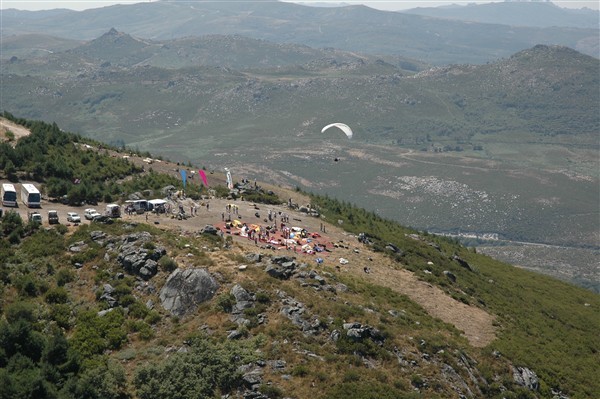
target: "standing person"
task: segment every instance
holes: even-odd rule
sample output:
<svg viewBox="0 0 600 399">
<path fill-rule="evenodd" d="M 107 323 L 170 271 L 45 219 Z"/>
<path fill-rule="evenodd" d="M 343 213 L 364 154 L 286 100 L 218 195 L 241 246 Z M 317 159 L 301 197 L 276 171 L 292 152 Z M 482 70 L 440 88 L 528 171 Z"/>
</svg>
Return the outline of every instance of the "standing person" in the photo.
<svg viewBox="0 0 600 399">
<path fill-rule="evenodd" d="M 209 204 L 207 201 L 206 206 L 207 213 L 209 210 Z"/>
<path fill-rule="evenodd" d="M 222 217 L 222 221 L 226 220 L 225 219 L 225 214 L 223 211 L 221 215 Z"/>
</svg>

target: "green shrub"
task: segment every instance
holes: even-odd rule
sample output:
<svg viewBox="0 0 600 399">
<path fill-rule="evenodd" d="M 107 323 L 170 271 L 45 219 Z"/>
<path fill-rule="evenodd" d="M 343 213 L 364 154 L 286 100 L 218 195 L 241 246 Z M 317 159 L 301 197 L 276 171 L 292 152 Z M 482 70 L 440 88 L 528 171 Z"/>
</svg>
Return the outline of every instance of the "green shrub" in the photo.
<svg viewBox="0 0 600 399">
<path fill-rule="evenodd" d="M 176 261 L 171 258 L 168 256 L 162 256 L 158 262 L 158 264 L 161 270 L 167 273 L 170 273 L 177 269 L 178 266 Z"/>
<path fill-rule="evenodd" d="M 413 393 L 399 390 L 388 384 L 382 384 L 375 381 L 371 381 L 367 383 L 352 381 L 333 385 L 325 394 L 324 397 L 331 399 L 415 399 L 424 397 L 422 394 L 417 392 Z"/>
<path fill-rule="evenodd" d="M 68 230 L 67 226 L 60 224 L 59 224 L 55 226 L 55 230 L 61 235 L 65 235 L 68 231 Z"/>
<path fill-rule="evenodd" d="M 228 293 L 221 293 L 216 299 L 215 303 L 215 307 L 219 310 L 224 312 L 229 313 L 232 311 L 234 303 L 235 303 L 235 298 L 232 294 Z"/>
<path fill-rule="evenodd" d="M 255 352 L 256 348 L 251 342 L 238 341 L 214 342 L 208 338 L 196 335 L 188 338 L 189 346 L 189 353 L 176 353 L 160 362 L 149 363 L 138 368 L 135 372 L 133 381 L 138 399 L 171 398 L 214 398 L 218 390 L 221 395 L 231 392 L 241 385 L 241 375 L 239 371 L 239 366 L 256 360 Z"/>
<path fill-rule="evenodd" d="M 351 369 L 353 370 L 349 370 L 344 374 L 343 379 L 344 382 L 351 382 L 360 381 L 360 374 L 357 370 Z"/>
<path fill-rule="evenodd" d="M 21 301 L 17 301 L 7 306 L 5 312 L 5 317 L 9 323 L 13 323 L 19 320 L 24 320 L 30 323 L 36 322 L 37 318 L 37 308 L 34 303 Z"/>
<path fill-rule="evenodd" d="M 55 276 L 56 282 L 59 287 L 61 287 L 68 283 L 72 282 L 75 278 L 75 274 L 73 270 L 65 268 L 61 268 L 56 274 Z"/>
<path fill-rule="evenodd" d="M 23 251 L 26 253 L 28 258 L 32 259 L 61 254 L 65 248 L 65 241 L 63 236 L 57 233 L 55 229 L 42 229 L 35 231 L 37 232 L 23 242 L 22 247 Z"/>
<path fill-rule="evenodd" d="M 135 303 L 130 304 L 128 308 L 129 310 L 128 315 L 135 318 L 139 319 L 143 319 L 148 315 L 149 311 L 149 310 L 145 305 L 138 301 L 133 302 Z"/>
<path fill-rule="evenodd" d="M 107 347 L 110 349 L 120 349 L 125 342 L 127 342 L 127 334 L 125 330 L 120 326 L 116 326 L 109 329 L 105 334 L 107 343 Z"/>
<path fill-rule="evenodd" d="M 269 398 L 275 399 L 279 399 L 283 397 L 283 391 L 278 387 L 274 385 L 262 384 L 261 384 L 258 391 Z"/>
<path fill-rule="evenodd" d="M 30 274 L 26 274 L 16 278 L 15 285 L 21 295 L 25 296 L 34 297 L 38 296 L 40 293 L 40 283 L 34 275 Z"/>
<path fill-rule="evenodd" d="M 146 341 L 151 339 L 155 337 L 155 333 L 151 326 L 145 323 L 141 323 L 143 324 L 139 326 L 138 332 L 139 336 L 141 339 Z"/>
<path fill-rule="evenodd" d="M 296 366 L 295 366 L 291 373 L 293 376 L 300 377 L 304 377 L 308 375 L 309 374 L 309 370 L 307 366 L 303 365 L 298 365 Z"/>
<path fill-rule="evenodd" d="M 116 308 L 100 317 L 94 310 L 82 312 L 77 319 L 76 327 L 71 340 L 73 345 L 84 359 L 91 359 L 96 355 L 100 355 L 107 349 L 119 349 L 127 340 L 127 334 L 124 328 L 124 317 L 122 309 Z"/>
<path fill-rule="evenodd" d="M 71 315 L 71 309 L 69 305 L 61 303 L 56 303 L 58 304 L 53 304 L 50 308 L 50 318 L 56 322 L 58 326 L 68 331 L 71 327 L 71 321 L 70 323 Z"/>
<path fill-rule="evenodd" d="M 144 321 L 149 324 L 152 325 L 153 325 L 159 322 L 162 318 L 160 314 L 156 311 L 155 310 L 151 310 L 145 318 Z"/>
<path fill-rule="evenodd" d="M 423 387 L 423 386 L 425 382 L 421 375 L 415 374 L 413 374 L 411 377 L 411 383 L 414 387 L 419 388 Z"/>
<path fill-rule="evenodd" d="M 47 291 L 45 295 L 45 301 L 50 304 L 65 304 L 68 300 L 68 294 L 67 290 L 63 287 L 56 287 Z"/>
<path fill-rule="evenodd" d="M 262 304 L 269 304 L 270 302 L 270 298 L 267 292 L 261 291 L 260 291 L 256 293 L 256 301 Z"/>
<path fill-rule="evenodd" d="M 118 353 L 117 352 L 116 358 L 119 360 L 127 361 L 135 359 L 135 358 L 137 354 L 135 349 L 131 348 L 127 348 L 122 351 Z"/>
<path fill-rule="evenodd" d="M 136 300 L 134 296 L 129 294 L 125 295 L 123 295 L 119 297 L 118 301 L 120 305 L 124 307 L 128 307 L 133 304 L 136 303 Z"/>
</svg>

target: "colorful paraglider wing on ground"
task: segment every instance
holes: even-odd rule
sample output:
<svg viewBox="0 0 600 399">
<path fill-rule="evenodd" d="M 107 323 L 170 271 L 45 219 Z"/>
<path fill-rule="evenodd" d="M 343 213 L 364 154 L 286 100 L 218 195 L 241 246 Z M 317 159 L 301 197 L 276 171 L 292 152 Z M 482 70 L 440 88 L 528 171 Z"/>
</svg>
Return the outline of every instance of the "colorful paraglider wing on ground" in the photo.
<svg viewBox="0 0 600 399">
<path fill-rule="evenodd" d="M 203 183 L 207 188 L 208 186 L 207 177 L 205 172 L 203 171 L 205 170 L 199 170 L 198 172 Z"/>
<path fill-rule="evenodd" d="M 353 132 L 349 126 L 345 124 L 341 123 L 333 123 L 324 127 L 321 131 L 321 133 L 323 133 L 329 129 L 333 127 L 336 127 L 344 132 L 348 138 L 349 139 L 351 139 L 353 135 Z"/>
</svg>

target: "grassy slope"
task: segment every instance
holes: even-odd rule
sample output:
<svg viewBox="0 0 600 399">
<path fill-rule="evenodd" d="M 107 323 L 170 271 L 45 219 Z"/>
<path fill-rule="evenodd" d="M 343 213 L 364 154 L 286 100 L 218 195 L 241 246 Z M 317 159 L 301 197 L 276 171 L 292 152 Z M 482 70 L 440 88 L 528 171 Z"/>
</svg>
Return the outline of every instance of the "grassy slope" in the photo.
<svg viewBox="0 0 600 399">
<path fill-rule="evenodd" d="M 365 231 L 379 236 L 383 242 L 392 241 L 405 252 L 400 261 L 427 281 L 439 284 L 461 300 L 482 306 L 497 317 L 499 336 L 497 340 L 488 346 L 488 351 L 497 350 L 516 364 L 530 367 L 538 371 L 546 388 L 562 385 L 559 381 L 577 382 L 580 386 L 571 393 L 576 397 L 593 397 L 600 392 L 600 385 L 596 379 L 588 380 L 600 358 L 600 348 L 596 339 L 600 324 L 598 313 L 600 299 L 598 295 L 539 274 L 516 268 L 449 243 L 430 236 L 429 240 L 441 246 L 439 253 L 428 245 L 415 246 L 415 241 L 405 236 L 407 231 L 387 222 L 373 223 L 369 214 L 358 212 L 359 217 L 348 218 L 349 208 L 325 201 L 319 203 L 328 209 L 327 217 L 345 220 L 344 226 L 354 233 Z M 473 272 L 448 261 L 448 256 L 456 252 L 471 265 Z M 442 270 L 449 270 L 457 276 L 457 285 L 448 284 Z M 434 265 L 426 264 L 425 260 L 433 260 Z M 434 274 L 424 273 L 425 268 Z"/>
</svg>

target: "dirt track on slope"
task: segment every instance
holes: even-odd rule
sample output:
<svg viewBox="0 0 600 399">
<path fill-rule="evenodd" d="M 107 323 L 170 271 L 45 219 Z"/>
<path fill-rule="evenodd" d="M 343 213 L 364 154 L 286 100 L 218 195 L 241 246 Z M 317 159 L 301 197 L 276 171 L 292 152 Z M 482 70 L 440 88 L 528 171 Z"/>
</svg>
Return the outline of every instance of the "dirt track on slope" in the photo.
<svg viewBox="0 0 600 399">
<path fill-rule="evenodd" d="M 496 338 L 493 323 L 494 317 L 480 308 L 467 305 L 452 298 L 437 287 L 417 279 L 414 274 L 406 270 L 396 270 L 389 268 L 372 268 L 375 272 L 368 274 L 363 274 L 364 278 L 374 283 L 391 289 L 407 296 L 420 305 L 431 315 L 453 325 L 462 332 L 472 346 L 477 347 L 484 347 L 490 343 Z"/>
<path fill-rule="evenodd" d="M 6 135 L 6 131 L 11 131 L 14 135 L 14 140 L 12 141 L 13 147 L 19 139 L 26 136 L 30 134 L 30 131 L 24 127 L 16 124 L 10 121 L 0 117 L 0 141 L 5 141 L 8 139 Z"/>
</svg>

